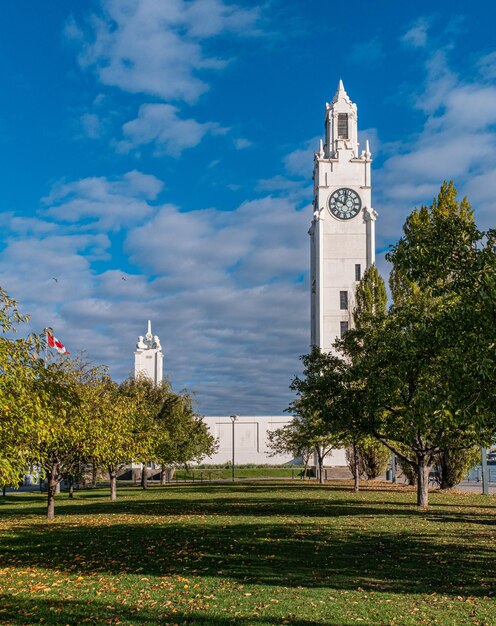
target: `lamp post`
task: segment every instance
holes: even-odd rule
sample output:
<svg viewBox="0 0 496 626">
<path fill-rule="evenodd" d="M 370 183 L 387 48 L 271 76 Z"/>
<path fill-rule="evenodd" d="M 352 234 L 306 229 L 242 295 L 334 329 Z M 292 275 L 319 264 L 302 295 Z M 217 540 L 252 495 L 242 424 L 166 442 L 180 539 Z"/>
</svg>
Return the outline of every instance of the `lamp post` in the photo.
<svg viewBox="0 0 496 626">
<path fill-rule="evenodd" d="M 232 481 L 236 480 L 235 479 L 235 468 L 234 470 L 235 462 L 235 422 L 237 421 L 238 417 L 237 415 L 231 415 L 230 417 L 232 424 Z"/>
<path fill-rule="evenodd" d="M 481 449 L 481 462 L 482 484 L 482 492 L 485 496 L 489 494 L 489 475 L 487 461 L 487 450 L 484 446 Z"/>
</svg>

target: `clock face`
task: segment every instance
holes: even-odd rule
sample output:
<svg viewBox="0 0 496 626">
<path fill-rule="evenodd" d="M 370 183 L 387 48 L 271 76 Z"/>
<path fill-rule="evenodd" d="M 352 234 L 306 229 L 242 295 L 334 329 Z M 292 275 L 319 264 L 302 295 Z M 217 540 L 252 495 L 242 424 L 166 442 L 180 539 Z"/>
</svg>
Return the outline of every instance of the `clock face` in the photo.
<svg viewBox="0 0 496 626">
<path fill-rule="evenodd" d="M 356 216 L 359 212 L 361 208 L 361 199 L 357 192 L 348 188 L 342 188 L 333 192 L 330 196 L 328 202 L 329 208 L 331 212 L 336 218 L 344 220 L 350 219 Z"/>
</svg>

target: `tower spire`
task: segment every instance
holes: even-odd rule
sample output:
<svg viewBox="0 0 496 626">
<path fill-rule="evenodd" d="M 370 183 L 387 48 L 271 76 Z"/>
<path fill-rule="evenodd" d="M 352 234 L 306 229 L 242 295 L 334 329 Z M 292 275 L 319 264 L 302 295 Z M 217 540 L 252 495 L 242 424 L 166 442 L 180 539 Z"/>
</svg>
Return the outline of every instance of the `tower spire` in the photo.
<svg viewBox="0 0 496 626">
<path fill-rule="evenodd" d="M 152 339 L 151 324 L 151 320 L 148 320 L 147 334 L 146 335 L 147 340 L 151 340 Z"/>
<path fill-rule="evenodd" d="M 340 79 L 338 85 L 336 92 L 331 102 L 331 105 L 335 104 L 340 100 L 344 98 L 346 98 L 349 102 L 349 98 L 344 86 L 342 79 Z"/>
</svg>

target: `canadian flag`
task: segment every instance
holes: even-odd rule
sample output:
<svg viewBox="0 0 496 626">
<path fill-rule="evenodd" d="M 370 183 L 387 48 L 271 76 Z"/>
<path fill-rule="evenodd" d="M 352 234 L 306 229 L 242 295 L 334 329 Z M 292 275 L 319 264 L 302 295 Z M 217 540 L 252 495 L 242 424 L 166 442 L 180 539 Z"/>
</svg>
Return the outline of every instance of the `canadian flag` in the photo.
<svg viewBox="0 0 496 626">
<path fill-rule="evenodd" d="M 69 354 L 69 352 L 63 344 L 55 337 L 54 336 L 51 331 L 47 329 L 47 342 L 49 347 L 54 348 L 60 354 Z"/>
</svg>

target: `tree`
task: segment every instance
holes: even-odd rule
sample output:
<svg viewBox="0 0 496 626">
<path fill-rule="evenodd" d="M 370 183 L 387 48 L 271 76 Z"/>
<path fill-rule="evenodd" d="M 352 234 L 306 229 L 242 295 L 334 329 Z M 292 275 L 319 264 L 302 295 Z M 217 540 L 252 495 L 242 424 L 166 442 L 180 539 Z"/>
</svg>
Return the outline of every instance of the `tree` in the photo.
<svg viewBox="0 0 496 626">
<path fill-rule="evenodd" d="M 304 465 L 304 479 L 307 476 L 308 464 L 313 451 L 313 447 L 309 443 L 303 430 L 300 430 L 298 418 L 294 418 L 291 422 L 273 431 L 268 432 L 268 446 L 271 450 L 270 456 L 274 456 L 277 454 L 289 454 L 296 458 L 301 457 Z"/>
<path fill-rule="evenodd" d="M 388 255 L 393 267 L 390 281 L 393 303 L 384 322 L 372 324 L 359 339 L 363 350 L 362 357 L 357 365 L 357 376 L 366 381 L 365 428 L 380 440 L 401 459 L 413 467 L 417 476 L 417 505 L 427 507 L 429 470 L 439 452 L 453 448 L 454 437 L 464 449 L 489 440 L 493 431 L 494 387 L 490 382 L 495 370 L 494 357 L 494 305 L 493 279 L 486 281 L 485 274 L 489 267 L 494 267 L 494 249 L 490 250 L 490 236 L 486 241 L 475 225 L 472 212 L 466 200 L 458 203 L 454 185 L 445 183 L 432 205 L 412 212 L 404 227 L 404 235 Z M 477 355 L 471 345 L 477 345 Z M 465 366 L 468 354 L 469 367 Z"/>
<path fill-rule="evenodd" d="M 167 468 L 177 465 L 186 465 L 192 461 L 200 463 L 202 458 L 214 454 L 217 446 L 215 439 L 210 433 L 208 428 L 200 416 L 194 412 L 191 396 L 184 391 L 178 395 L 172 392 L 164 399 L 162 407 L 156 418 L 157 425 L 156 429 L 157 435 L 153 449 L 153 460 L 161 465 L 161 484 L 164 484 Z"/>
<path fill-rule="evenodd" d="M 451 489 L 463 480 L 467 475 L 470 469 L 480 462 L 481 450 L 479 446 L 474 446 L 471 448 L 465 449 L 459 445 L 443 450 L 435 459 L 434 466 L 436 470 L 436 480 L 441 490 Z"/>
<path fill-rule="evenodd" d="M 345 334 L 344 338 L 336 340 L 335 348 L 343 355 L 348 365 L 346 369 L 343 390 L 343 428 L 345 432 L 345 441 L 349 447 L 347 454 L 349 465 L 354 477 L 354 491 L 359 492 L 359 482 L 361 473 L 367 469 L 372 475 L 376 470 L 372 468 L 374 446 L 363 427 L 363 398 L 368 381 L 360 377 L 360 362 L 366 353 L 365 344 L 368 331 L 372 328 L 380 326 L 386 317 L 387 295 L 384 282 L 376 267 L 373 263 L 366 271 L 356 289 L 355 296 L 355 306 L 353 312 L 354 331 Z"/>
<path fill-rule="evenodd" d="M 378 319 L 382 319 L 386 316 L 387 302 L 387 294 L 384 282 L 377 269 L 376 265 L 372 264 L 365 272 L 362 279 L 357 286 L 355 293 L 355 306 L 353 312 L 354 327 L 358 330 L 365 329 L 376 323 Z"/>
<path fill-rule="evenodd" d="M 343 400 L 343 382 L 346 365 L 343 360 L 333 355 L 322 352 L 319 348 L 314 348 L 310 354 L 301 357 L 304 367 L 303 378 L 295 377 L 289 387 L 296 392 L 297 397 L 290 405 L 289 410 L 297 417 L 293 422 L 293 426 L 297 434 L 298 440 L 314 450 L 317 462 L 318 476 L 321 483 L 325 482 L 325 477 L 323 469 L 325 459 L 331 452 L 342 444 L 345 432 L 343 425 L 348 416 L 346 410 L 347 404 Z"/>
<path fill-rule="evenodd" d="M 172 393 L 169 381 L 165 380 L 158 385 L 146 376 L 140 376 L 136 378 L 129 378 L 120 385 L 119 392 L 131 401 L 133 406 L 133 414 L 131 418 L 134 443 L 134 460 L 142 462 L 141 488 L 147 489 L 148 472 L 147 467 L 148 463 L 154 460 L 154 452 L 157 440 L 160 435 L 160 430 L 158 417 L 166 401 Z"/>
<path fill-rule="evenodd" d="M 361 442 L 358 449 L 361 467 L 368 480 L 372 480 L 378 478 L 386 470 L 391 453 L 383 444 L 372 437 L 364 437 Z"/>
<path fill-rule="evenodd" d="M 91 438 L 90 451 L 87 456 L 94 469 L 104 468 L 108 471 L 110 482 L 110 500 L 117 500 L 117 476 L 119 472 L 129 461 L 136 454 L 137 446 L 134 434 L 134 424 L 133 420 L 136 410 L 132 397 L 120 393 L 119 386 L 105 374 L 99 379 L 94 380 L 92 385 L 87 388 L 87 400 L 90 405 L 89 411 L 93 417 L 93 426 L 91 430 Z"/>
<path fill-rule="evenodd" d="M 17 485 L 23 473 L 32 461 L 32 449 L 31 444 L 33 433 L 46 426 L 39 419 L 39 405 L 33 389 L 33 383 L 40 360 L 39 356 L 42 346 L 41 337 L 33 334 L 25 338 L 14 339 L 12 335 L 16 333 L 21 325 L 28 322 L 29 316 L 20 314 L 16 301 L 8 295 L 6 291 L 0 287 L 0 455 L 0 486 Z"/>
<path fill-rule="evenodd" d="M 92 412 L 92 405 L 89 400 L 90 392 L 95 380 L 101 379 L 103 369 L 91 366 L 79 359 L 73 359 L 66 356 L 49 363 L 40 365 L 35 382 L 35 388 L 37 396 L 39 421 L 44 427 L 36 432 L 36 442 L 33 446 L 37 465 L 42 468 L 47 479 L 47 516 L 50 521 L 55 517 L 55 496 L 62 477 L 72 477 L 92 451 L 93 431 L 97 423 Z"/>
</svg>

